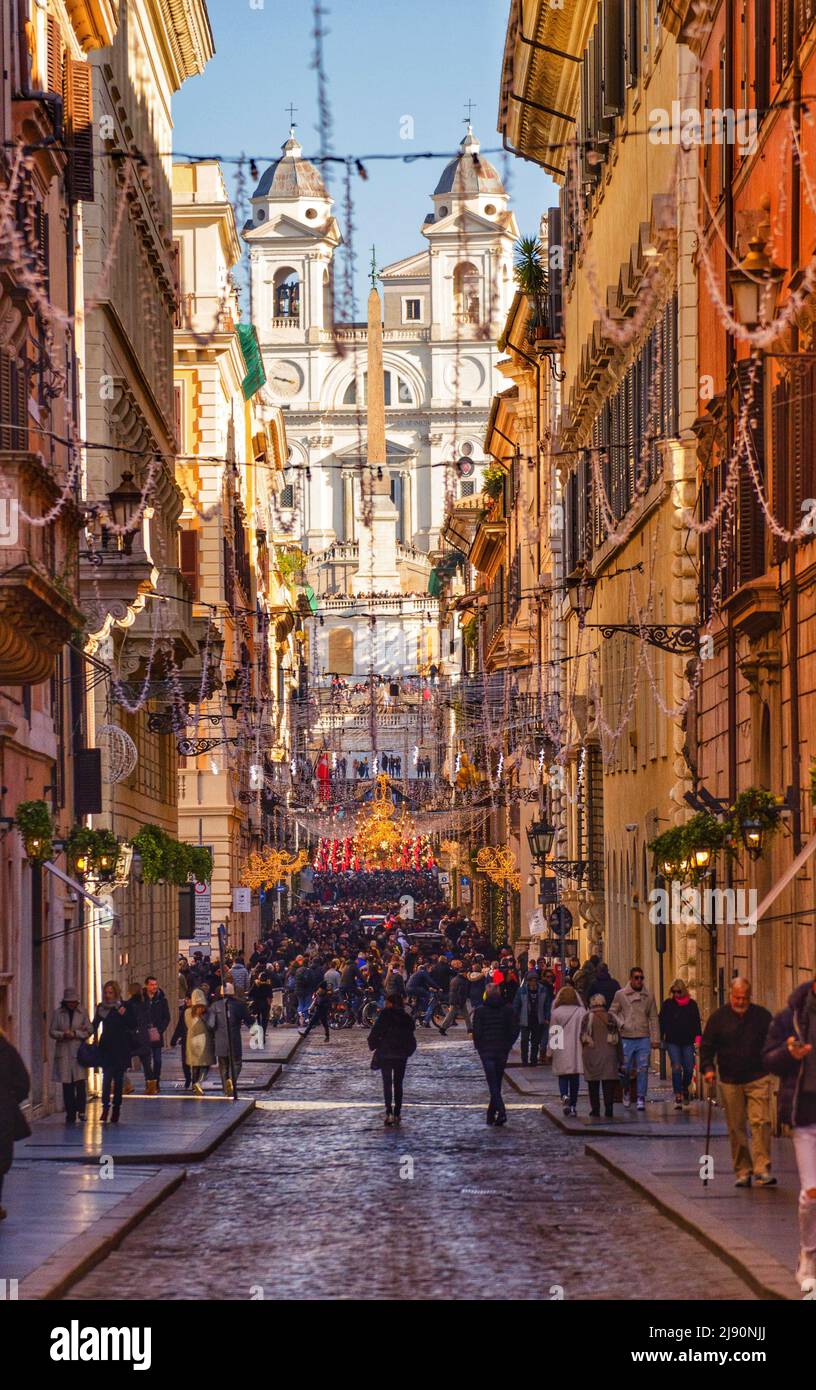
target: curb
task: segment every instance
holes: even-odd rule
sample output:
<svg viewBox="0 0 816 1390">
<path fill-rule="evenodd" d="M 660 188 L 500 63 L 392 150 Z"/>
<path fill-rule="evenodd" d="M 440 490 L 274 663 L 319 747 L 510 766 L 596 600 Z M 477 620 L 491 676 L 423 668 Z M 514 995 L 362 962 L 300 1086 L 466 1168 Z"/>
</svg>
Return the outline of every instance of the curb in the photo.
<svg viewBox="0 0 816 1390">
<path fill-rule="evenodd" d="M 625 1166 L 616 1162 L 606 1153 L 587 1142 L 585 1152 L 646 1197 L 653 1205 L 677 1225 L 696 1238 L 735 1271 L 764 1300 L 801 1301 L 801 1293 L 791 1271 L 761 1247 L 745 1239 L 719 1218 L 706 1217 L 705 1224 L 691 1211 L 682 1196 L 673 1194 L 670 1188 L 640 1166 L 631 1163 Z"/>
<path fill-rule="evenodd" d="M 254 1110 L 256 1102 L 253 1098 L 239 1099 L 231 1108 L 228 1115 L 214 1121 L 206 1127 L 194 1142 L 195 1147 L 165 1152 L 113 1153 L 114 1162 L 126 1165 L 145 1166 L 180 1163 L 195 1163 L 205 1158 Z M 92 1153 L 64 1154 L 33 1154 L 29 1152 L 22 1152 L 21 1157 L 36 1157 L 38 1161 L 98 1165 L 100 1155 Z"/>
<path fill-rule="evenodd" d="M 18 1295 L 21 1300 L 57 1300 L 87 1273 L 109 1255 L 133 1229 L 186 1179 L 186 1168 L 172 1168 L 145 1181 L 137 1191 L 125 1197 L 105 1216 L 101 1218 L 87 1231 L 69 1241 L 19 1284 Z"/>
</svg>

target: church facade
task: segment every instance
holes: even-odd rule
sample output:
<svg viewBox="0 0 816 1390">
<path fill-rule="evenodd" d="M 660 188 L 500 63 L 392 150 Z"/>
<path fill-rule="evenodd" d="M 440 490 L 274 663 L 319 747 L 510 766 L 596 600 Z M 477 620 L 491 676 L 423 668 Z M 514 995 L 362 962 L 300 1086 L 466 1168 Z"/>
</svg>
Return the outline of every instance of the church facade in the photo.
<svg viewBox="0 0 816 1390">
<path fill-rule="evenodd" d="M 420 229 L 426 246 L 379 271 L 383 300 L 383 358 L 387 453 L 391 496 L 397 511 L 397 537 L 412 590 L 418 592 L 427 571 L 423 558 L 436 551 L 448 501 L 480 491 L 484 435 L 492 396 L 501 386 L 496 342 L 513 295 L 512 259 L 518 228 L 497 170 L 481 156 L 479 144 L 470 127 L 456 157 L 447 164 L 432 195 L 432 207 Z M 242 233 L 249 247 L 252 316 L 263 354 L 269 391 L 286 412 L 290 467 L 281 501 L 283 528 L 319 562 L 321 593 L 340 595 L 351 592 L 351 576 L 356 572 L 366 447 L 367 323 L 333 323 L 332 274 L 342 234 L 320 172 L 306 160 L 292 130 L 279 159 L 263 174 L 251 200 L 252 214 Z"/>
</svg>

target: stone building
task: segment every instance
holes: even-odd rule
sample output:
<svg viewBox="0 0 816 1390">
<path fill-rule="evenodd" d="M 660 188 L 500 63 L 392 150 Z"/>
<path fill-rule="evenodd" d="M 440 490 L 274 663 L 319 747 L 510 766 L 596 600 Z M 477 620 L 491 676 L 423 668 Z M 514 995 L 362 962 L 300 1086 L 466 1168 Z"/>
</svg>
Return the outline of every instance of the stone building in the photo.
<svg viewBox="0 0 816 1390">
<path fill-rule="evenodd" d="M 209 697 L 197 707 L 195 719 L 174 733 L 204 740 L 204 751 L 179 758 L 179 837 L 212 848 L 215 868 L 208 903 L 209 926 L 199 910 L 195 941 L 199 947 L 215 949 L 217 924 L 227 922 L 231 944 L 249 946 L 260 934 L 260 908 L 256 902 L 249 913 L 233 913 L 232 892 L 251 851 L 277 838 L 268 810 L 278 781 L 275 770 L 288 761 L 288 709 L 292 663 L 291 638 L 293 598 L 287 596 L 277 575 L 274 543 L 275 499 L 281 489 L 286 455 L 286 433 L 281 409 L 265 400 L 265 375 L 253 328 L 240 320 L 232 272 L 241 252 L 233 212 L 218 163 L 177 163 L 173 170 L 173 227 L 177 256 L 180 298 L 175 337 L 176 418 L 180 450 L 175 472 L 185 500 L 181 516 L 181 568 L 191 596 L 193 620 L 206 625 L 214 669 Z"/>
<path fill-rule="evenodd" d="M 146 823 L 178 835 L 176 742 L 151 726 L 151 715 L 165 703 L 176 670 L 192 689 L 198 686 L 205 629 L 195 617 L 180 566 L 178 528 L 184 497 L 175 479 L 176 428 L 173 380 L 173 334 L 177 287 L 173 247 L 171 191 L 172 97 L 184 81 L 202 72 L 214 52 L 205 0 L 167 0 L 162 5 L 135 0 L 120 8 L 109 46 L 93 51 L 94 197 L 85 210 L 85 263 L 84 431 L 89 443 L 83 462 L 83 494 L 94 517 L 87 527 L 80 566 L 82 606 L 87 616 L 87 717 L 75 736 L 82 747 L 94 748 L 103 725 L 120 725 L 136 747 L 136 765 L 120 782 L 104 783 L 91 822 L 127 839 Z M 87 987 L 89 998 L 98 997 L 102 980 L 112 977 L 127 985 L 152 970 L 165 982 L 175 979 L 178 936 L 178 888 L 146 884 L 133 879 L 116 893 L 117 932 L 104 931 L 92 908 Z"/>
<path fill-rule="evenodd" d="M 647 900 L 655 879 L 648 844 L 660 829 L 687 816 L 692 773 L 686 758 L 687 669 L 694 650 L 696 603 L 694 539 L 683 523 L 684 508 L 693 505 L 696 469 L 693 425 L 698 411 L 696 357 L 696 282 L 692 258 L 696 200 L 693 165 L 687 152 L 643 134 L 644 112 L 670 106 L 685 83 L 691 57 L 664 25 L 664 6 L 569 0 L 561 7 L 519 0 L 511 7 L 502 72 L 499 124 L 508 148 L 540 164 L 561 185 L 559 234 L 550 229 L 549 277 L 559 282 L 563 306 L 560 406 L 545 446 L 557 465 L 564 504 L 541 521 L 563 531 L 564 584 L 551 574 L 549 603 L 561 610 L 565 650 L 543 656 L 563 662 L 554 813 L 575 873 L 561 884 L 573 908 L 580 950 L 601 949 L 618 975 L 639 959 L 654 983 L 660 968 Z M 694 928 L 679 924 L 666 941 L 665 974 L 682 973 L 696 984 L 698 948 Z M 669 651 L 653 643 L 667 627 Z"/>
<path fill-rule="evenodd" d="M 0 1027 L 20 1051 L 32 1077 L 31 1101 L 35 1109 L 48 1108 L 52 1096 L 47 1063 L 47 1018 L 67 979 L 80 979 L 83 938 L 81 908 L 56 873 L 28 851 L 12 821 L 21 803 L 39 802 L 63 832 L 73 823 L 75 786 L 71 731 L 84 712 L 76 634 L 82 625 L 77 570 L 78 536 L 82 519 L 77 482 L 78 452 L 65 442 L 82 431 L 81 387 L 84 217 L 94 187 L 89 148 L 90 49 L 110 41 L 114 27 L 106 6 L 38 4 L 24 0 L 0 2 L 0 201 L 0 603 Z M 72 147 L 68 154 L 60 142 L 64 134 Z M 15 142 L 31 148 L 25 156 Z"/>
<path fill-rule="evenodd" d="M 499 383 L 495 340 L 512 298 L 511 271 L 516 222 L 497 172 L 480 153 L 479 142 L 469 129 L 456 157 L 445 166 L 433 194 L 433 208 L 420 227 L 427 248 L 379 270 L 383 293 L 383 339 L 387 450 L 399 544 L 429 552 L 436 548 L 450 490 L 469 496 L 477 486 L 483 460 L 481 443 L 491 396 Z M 341 272 L 335 261 L 342 237 L 331 199 L 316 168 L 306 160 L 293 129 L 279 159 L 262 176 L 252 199 L 252 217 L 242 231 L 249 248 L 253 323 L 257 327 L 271 392 L 286 410 L 291 464 L 282 506 L 288 507 L 295 533 L 310 553 L 357 546 L 361 496 L 360 470 L 365 458 L 366 322 L 345 322 L 337 303 Z M 449 465 L 460 459 L 456 479 Z"/>
</svg>

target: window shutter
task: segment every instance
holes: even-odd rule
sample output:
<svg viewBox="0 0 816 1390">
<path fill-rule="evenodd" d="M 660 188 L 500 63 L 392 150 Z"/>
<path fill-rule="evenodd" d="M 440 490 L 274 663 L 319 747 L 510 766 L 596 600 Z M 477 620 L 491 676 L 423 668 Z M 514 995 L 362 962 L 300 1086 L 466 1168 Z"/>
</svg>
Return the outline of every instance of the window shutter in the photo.
<svg viewBox="0 0 816 1390">
<path fill-rule="evenodd" d="M 771 43 L 770 8 L 766 0 L 755 0 L 754 7 L 754 103 L 761 120 L 769 105 L 770 95 L 770 65 Z"/>
<path fill-rule="evenodd" d="M 645 490 L 652 471 L 652 452 L 654 445 L 654 421 L 650 412 L 651 359 L 652 335 L 646 340 L 636 364 L 637 377 L 639 429 L 636 439 L 634 469 L 631 486 L 631 496 L 635 497 L 637 489 Z"/>
<path fill-rule="evenodd" d="M 199 598 L 199 533 L 195 530 L 180 530 L 179 535 L 179 567 L 182 575 L 188 584 L 195 599 Z"/>
<path fill-rule="evenodd" d="M 92 68 L 89 64 L 78 60 L 69 59 L 65 65 L 65 98 L 64 102 L 67 128 L 67 142 L 70 154 L 69 165 L 69 195 L 72 201 L 93 201 L 94 187 L 93 116 Z"/>
<path fill-rule="evenodd" d="M 11 426 L 12 420 L 12 384 L 11 359 L 8 352 L 0 350 L 0 449 L 9 450 L 16 447 L 13 439 Z"/>
<path fill-rule="evenodd" d="M 550 253 L 550 264 L 548 270 L 548 318 L 551 336 L 560 339 L 562 332 L 562 295 L 563 273 L 561 265 L 552 266 L 552 257 Z M 553 248 L 560 248 L 560 263 L 565 266 L 565 249 L 562 243 L 562 220 L 560 207 L 551 207 L 547 214 L 548 238 L 548 251 L 552 252 Z"/>
<path fill-rule="evenodd" d="M 604 117 L 612 117 L 622 114 L 625 106 L 624 91 L 624 9 L 629 0 L 604 0 L 600 14 L 602 49 L 602 109 Z"/>
<path fill-rule="evenodd" d="M 63 44 L 58 22 L 54 16 L 49 14 L 47 18 L 47 75 L 48 91 L 63 97 L 63 73 L 64 53 Z"/>
<path fill-rule="evenodd" d="M 787 378 L 781 378 L 774 388 L 772 404 L 772 485 L 770 501 L 775 514 L 782 524 L 789 529 L 790 514 L 789 461 L 789 386 Z M 786 543 L 774 536 L 774 561 L 779 564 L 786 554 Z"/>
<path fill-rule="evenodd" d="M 627 373 L 625 383 L 627 424 L 626 453 L 621 480 L 621 500 L 620 515 L 623 516 L 628 509 L 631 499 L 631 481 L 635 475 L 637 452 L 641 435 L 637 413 L 638 397 L 637 398 L 635 368 L 633 364 Z"/>
<path fill-rule="evenodd" d="M 737 584 L 742 585 L 765 572 L 765 535 L 764 518 L 747 462 L 743 457 L 740 469 L 738 504 Z M 764 441 L 764 375 L 760 366 L 749 360 L 741 360 L 736 365 L 738 389 L 738 411 L 742 411 L 749 398 L 751 403 L 748 419 L 748 435 L 754 468 L 764 486 L 765 476 Z"/>
<path fill-rule="evenodd" d="M 639 0 L 624 0 L 624 36 L 623 40 L 624 54 L 624 81 L 627 88 L 636 87 L 639 69 L 638 34 Z"/>
</svg>

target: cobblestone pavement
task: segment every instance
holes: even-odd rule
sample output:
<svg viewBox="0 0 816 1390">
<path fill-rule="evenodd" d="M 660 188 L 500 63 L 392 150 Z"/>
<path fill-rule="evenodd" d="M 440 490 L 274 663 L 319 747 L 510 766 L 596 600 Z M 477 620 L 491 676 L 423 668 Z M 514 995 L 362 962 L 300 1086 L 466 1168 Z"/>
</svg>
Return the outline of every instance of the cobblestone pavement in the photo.
<svg viewBox="0 0 816 1390">
<path fill-rule="evenodd" d="M 371 1072 L 363 1031 L 333 1034 L 328 1046 L 313 1032 L 260 1108 L 205 1163 L 188 1169 L 188 1180 L 68 1295 L 69 1299 L 311 1299 L 548 1299 L 560 1296 L 577 1299 L 674 1299 L 705 1294 L 710 1299 L 752 1299 L 754 1294 L 728 1267 L 583 1153 L 583 1141 L 560 1133 L 533 1104 L 506 1088 L 510 1123 L 500 1130 L 485 1126 L 486 1089 L 474 1050 L 455 1030 L 446 1040 L 421 1032 L 420 1047 L 409 1065 L 402 1128 L 383 1128 L 379 1073 Z"/>
</svg>

